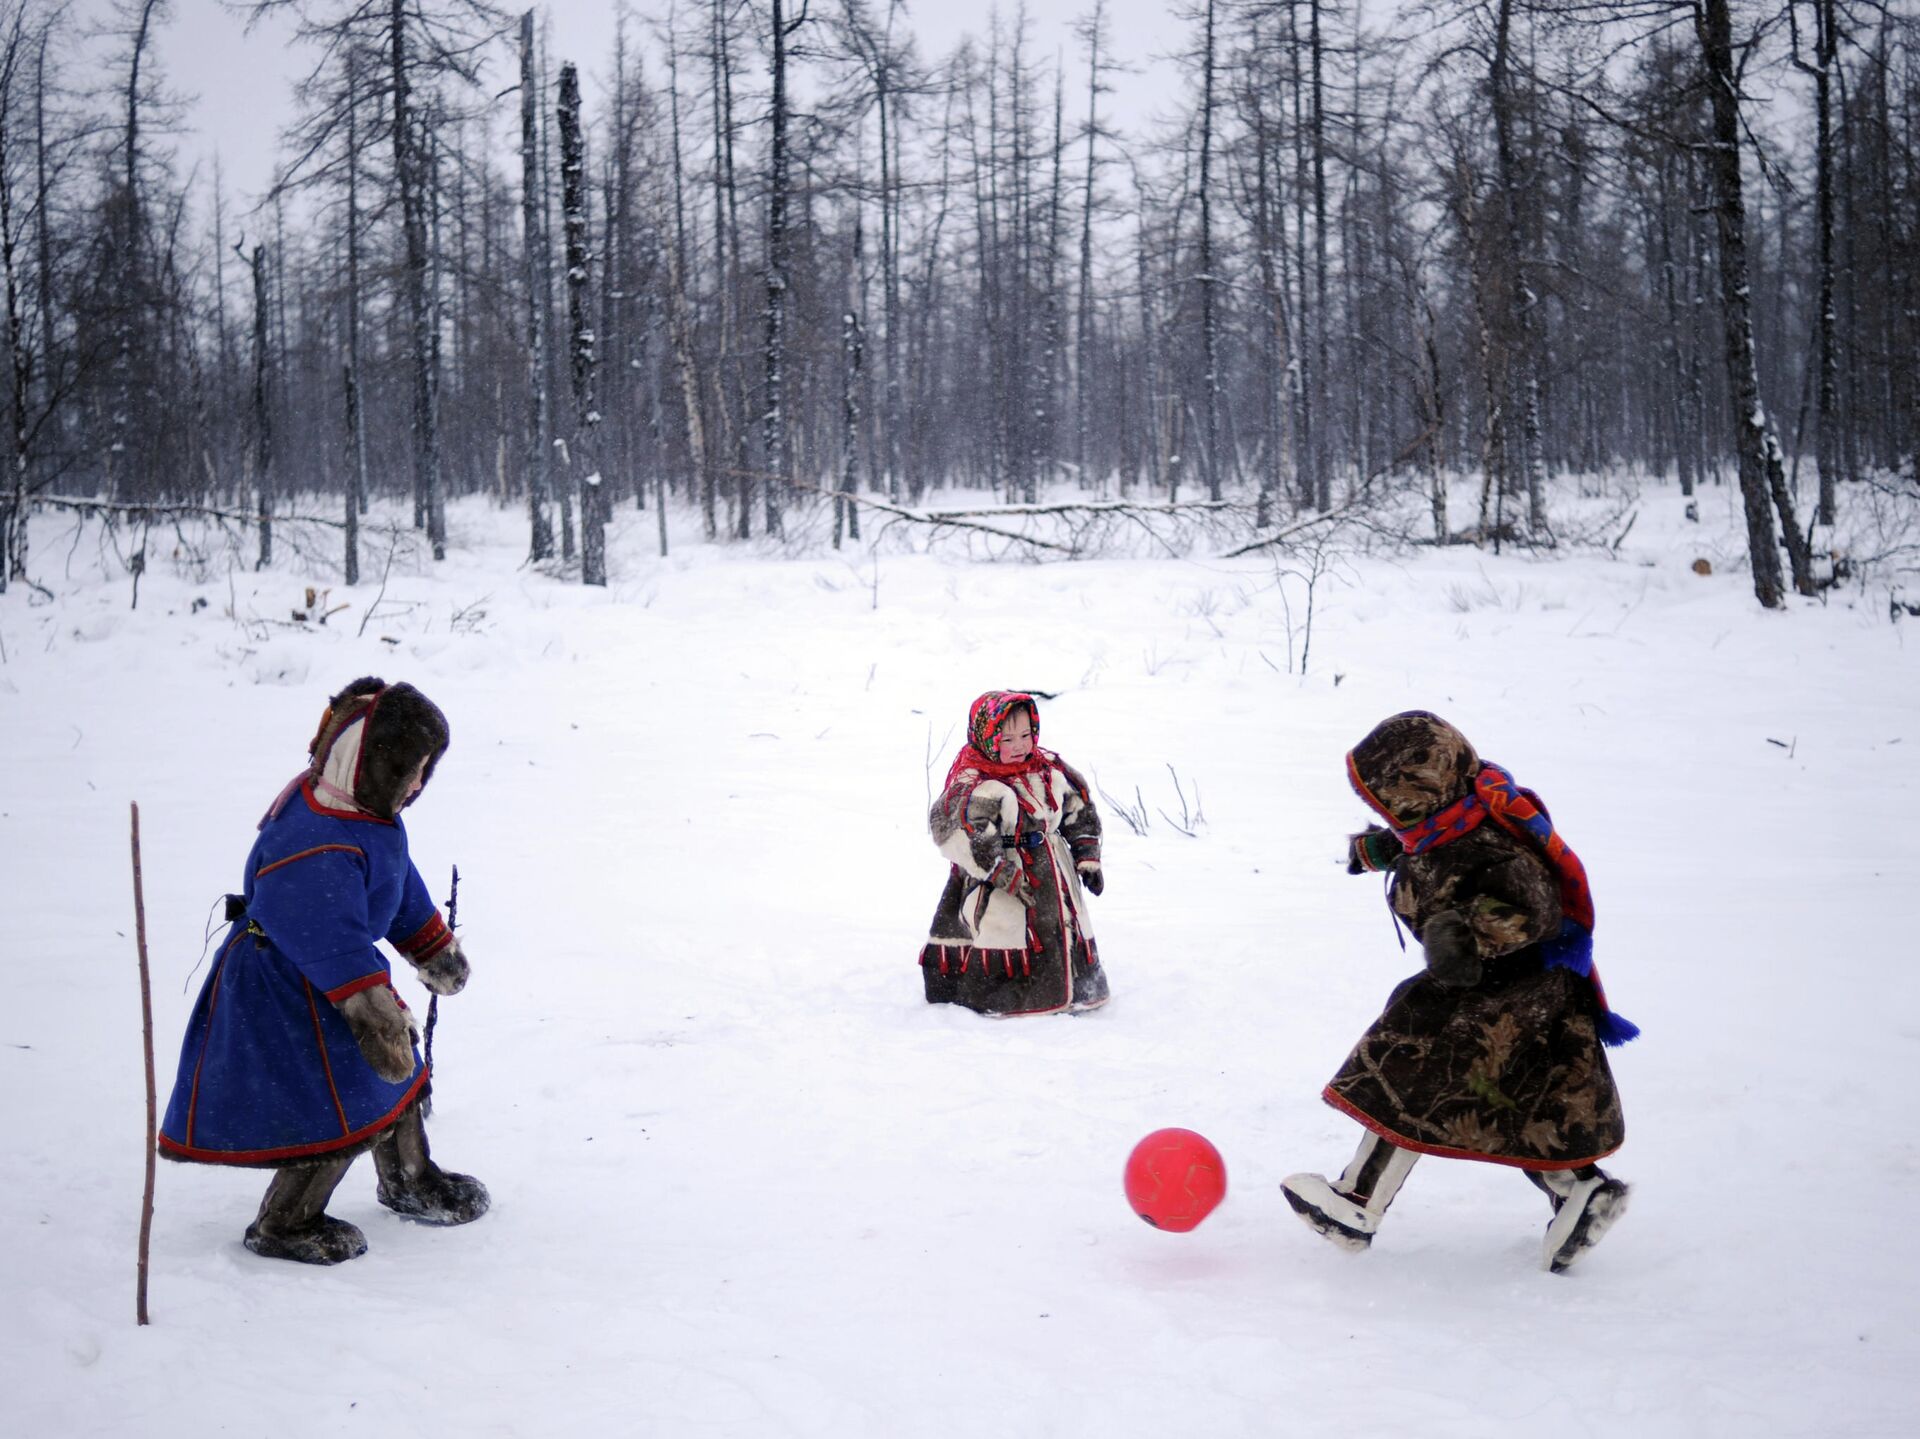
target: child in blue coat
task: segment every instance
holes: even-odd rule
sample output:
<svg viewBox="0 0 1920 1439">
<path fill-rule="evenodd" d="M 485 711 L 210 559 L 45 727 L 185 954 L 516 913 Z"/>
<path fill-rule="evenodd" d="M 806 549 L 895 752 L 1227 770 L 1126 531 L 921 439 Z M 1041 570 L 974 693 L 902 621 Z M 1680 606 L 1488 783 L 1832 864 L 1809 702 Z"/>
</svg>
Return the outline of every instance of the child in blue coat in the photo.
<svg viewBox="0 0 1920 1439">
<path fill-rule="evenodd" d="M 276 1170 L 245 1243 L 255 1254 L 316 1264 L 334 1264 L 366 1252 L 360 1229 L 325 1213 L 326 1203 L 358 1153 L 373 1149 L 380 1203 L 404 1215 L 437 1224 L 465 1224 L 487 1211 L 490 1196 L 478 1180 L 443 1170 L 431 1160 L 421 1117 L 429 1076 L 417 1053 L 411 1017 L 391 986 L 389 964 L 375 942 L 384 938 L 410 961 L 427 989 L 440 996 L 458 993 L 468 978 L 468 961 L 410 860 L 400 812 L 422 790 L 451 737 L 443 713 L 411 685 L 364 678 L 332 697 L 309 749 L 311 763 L 283 791 L 263 819 L 247 862 L 243 894 L 228 899 L 233 922 L 192 1012 L 158 1145 L 164 1156 L 185 1161 Z"/>
</svg>

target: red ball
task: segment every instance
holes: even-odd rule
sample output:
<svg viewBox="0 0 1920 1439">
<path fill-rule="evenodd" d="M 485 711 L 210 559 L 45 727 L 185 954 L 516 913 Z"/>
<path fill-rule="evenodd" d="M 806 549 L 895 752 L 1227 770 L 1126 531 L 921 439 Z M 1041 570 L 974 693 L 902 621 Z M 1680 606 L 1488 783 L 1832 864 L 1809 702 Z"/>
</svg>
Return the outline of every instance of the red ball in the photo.
<svg viewBox="0 0 1920 1439">
<path fill-rule="evenodd" d="M 1212 1143 L 1196 1132 L 1182 1128 L 1164 1128 L 1147 1135 L 1132 1150 L 1124 1171 L 1125 1192 L 1133 1210 L 1148 1224 L 1167 1231 L 1188 1232 L 1199 1224 L 1219 1205 L 1226 1192 L 1226 1172 L 1223 1159 Z"/>
</svg>

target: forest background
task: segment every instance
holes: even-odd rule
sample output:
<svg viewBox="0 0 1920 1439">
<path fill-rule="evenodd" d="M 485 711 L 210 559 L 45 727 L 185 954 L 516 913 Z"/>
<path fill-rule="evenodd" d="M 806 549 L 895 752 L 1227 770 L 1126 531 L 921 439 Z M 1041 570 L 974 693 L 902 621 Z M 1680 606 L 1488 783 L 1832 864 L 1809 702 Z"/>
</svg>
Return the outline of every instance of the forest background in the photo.
<svg viewBox="0 0 1920 1439">
<path fill-rule="evenodd" d="M 970 504 L 1104 506 L 1158 526 L 1167 544 L 1273 542 L 1356 520 L 1408 540 L 1546 546 L 1619 537 L 1556 521 L 1547 496 L 1556 475 L 1592 490 L 1624 472 L 1680 487 L 1738 482 L 1760 603 L 1906 564 L 1911 548 L 1881 525 L 1866 552 L 1831 537 L 1841 487 L 1880 510 L 1911 503 L 1920 419 L 1920 165 L 1914 7 L 1873 3 L 1447 3 L 1378 8 L 1211 0 L 1144 21 L 1101 2 L 1066 20 L 998 9 L 937 52 L 958 22 L 871 0 L 511 12 L 474 0 L 277 0 L 214 11 L 150 0 L 78 8 L 15 0 L 0 6 L 0 240 L 9 479 L 0 494 L 1 583 L 33 583 L 35 517 L 79 509 L 127 527 L 125 565 L 142 566 L 154 525 L 210 517 L 265 567 L 277 536 L 359 580 L 367 506 L 398 495 L 439 558 L 448 497 L 475 494 L 525 510 L 530 560 L 603 584 L 609 509 L 632 505 L 693 513 L 704 537 L 858 537 L 862 516 L 923 525 L 929 494 L 971 491 Z M 220 161 L 228 143 L 258 166 L 261 134 L 199 135 L 164 57 L 223 95 L 234 26 L 296 77 L 269 175 L 234 183 Z M 1009 553 L 1086 552 L 1085 511 L 1046 541 L 1028 523 Z M 1449 515 L 1446 490 L 1464 474 L 1476 493 Z"/>
</svg>

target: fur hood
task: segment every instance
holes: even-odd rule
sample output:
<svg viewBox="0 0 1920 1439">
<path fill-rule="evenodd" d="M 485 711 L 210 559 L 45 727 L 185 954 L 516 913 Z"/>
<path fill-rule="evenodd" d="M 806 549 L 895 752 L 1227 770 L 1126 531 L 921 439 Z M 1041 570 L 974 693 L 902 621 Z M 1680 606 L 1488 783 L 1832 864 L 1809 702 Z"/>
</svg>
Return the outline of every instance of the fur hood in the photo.
<svg viewBox="0 0 1920 1439">
<path fill-rule="evenodd" d="M 311 762 L 307 775 L 318 791 L 335 802 L 345 799 L 380 818 L 393 819 L 410 801 L 404 792 L 415 768 L 426 760 L 423 789 L 450 742 L 450 729 L 443 712 L 419 690 L 404 682 L 389 685 L 374 676 L 353 681 L 331 699 L 309 748 Z"/>
<path fill-rule="evenodd" d="M 1358 795 L 1395 830 L 1403 830 L 1424 821 L 1470 793 L 1481 764 L 1473 746 L 1459 730 L 1433 713 L 1415 710 L 1394 715 L 1378 724 L 1347 756 L 1348 777 Z"/>
</svg>

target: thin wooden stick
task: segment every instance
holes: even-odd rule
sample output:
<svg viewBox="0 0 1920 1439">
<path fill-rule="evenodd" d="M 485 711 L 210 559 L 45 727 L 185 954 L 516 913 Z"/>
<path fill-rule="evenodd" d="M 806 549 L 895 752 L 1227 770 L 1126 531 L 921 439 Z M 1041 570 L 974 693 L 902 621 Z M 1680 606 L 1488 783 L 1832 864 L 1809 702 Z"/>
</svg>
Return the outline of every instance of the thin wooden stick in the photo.
<svg viewBox="0 0 1920 1439">
<path fill-rule="evenodd" d="M 432 1072 L 432 1055 L 434 1031 L 437 1024 L 437 1012 L 438 993 L 430 993 L 429 1005 L 424 1035 L 424 1064 L 430 1074 L 421 1099 L 421 1112 L 423 1117 L 430 1117 L 433 1085 Z M 452 876 L 450 893 L 447 903 L 447 920 L 449 932 L 453 931 L 457 924 L 458 874 L 457 864 L 452 867 Z"/>
<path fill-rule="evenodd" d="M 148 1303 L 149 1248 L 154 1202 L 157 1142 L 157 1107 L 150 974 L 147 947 L 141 856 L 139 812 L 137 802 L 131 804 L 131 846 L 143 1028 L 146 1098 L 145 1182 L 138 1245 L 136 1309 L 138 1326 L 149 1324 Z"/>
<path fill-rule="evenodd" d="M 427 1067 L 431 1070 L 433 1033 L 437 1022 L 437 993 L 430 993 L 429 1007 L 424 1039 L 424 1056 Z M 447 918 L 448 928 L 451 933 L 457 927 L 458 870 L 457 864 L 452 867 L 451 889 L 447 905 Z"/>
</svg>

